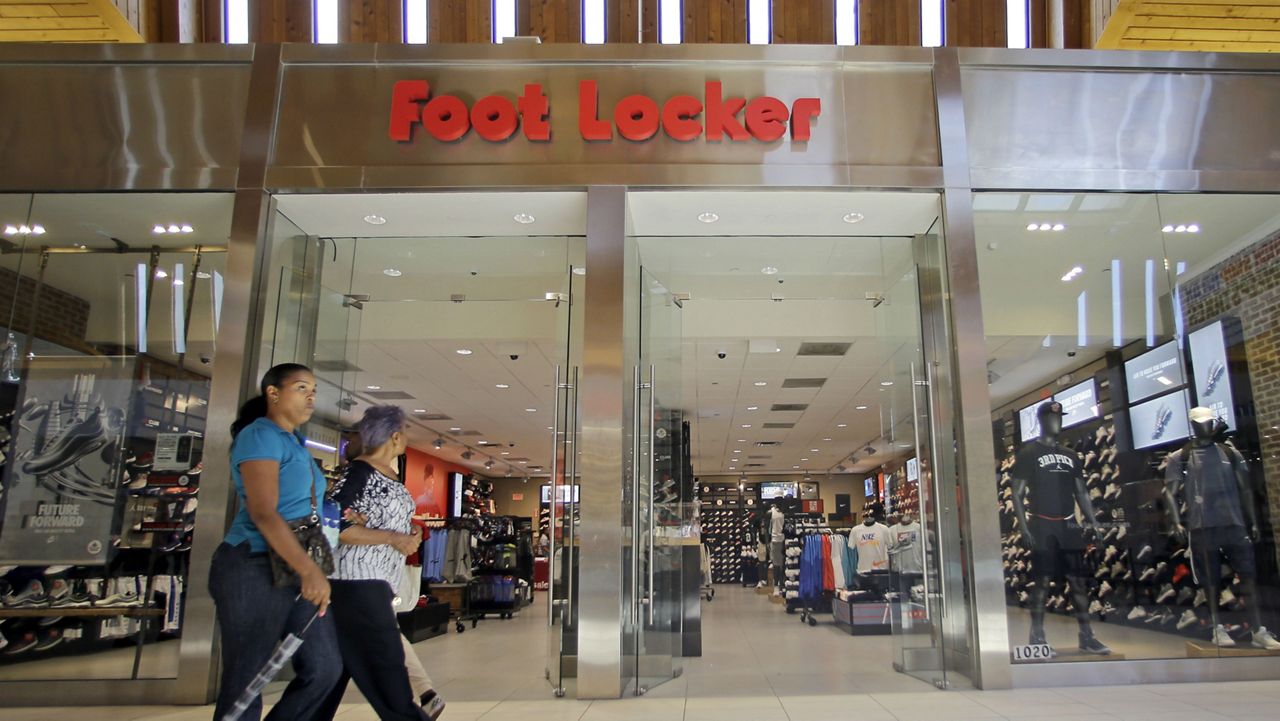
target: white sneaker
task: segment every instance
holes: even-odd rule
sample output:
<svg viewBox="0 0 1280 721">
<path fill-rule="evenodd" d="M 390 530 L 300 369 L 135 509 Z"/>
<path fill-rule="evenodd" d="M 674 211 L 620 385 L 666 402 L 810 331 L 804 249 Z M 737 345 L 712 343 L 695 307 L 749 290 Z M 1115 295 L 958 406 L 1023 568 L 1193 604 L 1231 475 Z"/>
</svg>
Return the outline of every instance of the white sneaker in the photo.
<svg viewBox="0 0 1280 721">
<path fill-rule="evenodd" d="M 1213 644 L 1220 647 L 1233 647 L 1237 644 L 1230 636 L 1223 625 L 1219 624 L 1215 628 L 1213 636 Z"/>
<path fill-rule="evenodd" d="M 1253 633 L 1252 640 L 1252 645 L 1258 648 L 1270 651 L 1280 650 L 1280 641 L 1264 627 L 1259 627 L 1259 629 Z"/>
<path fill-rule="evenodd" d="M 1222 607 L 1230 606 L 1236 599 L 1236 597 L 1229 588 L 1221 591 L 1219 599 L 1219 606 Z"/>
<path fill-rule="evenodd" d="M 1127 616 L 1128 620 L 1137 620 L 1142 619 L 1148 616 L 1147 611 L 1140 606 L 1135 606 L 1129 613 Z"/>
<path fill-rule="evenodd" d="M 1089 610 L 1088 608 L 1090 614 L 1101 614 L 1103 610 L 1102 602 L 1095 600 L 1090 604 Z"/>
<path fill-rule="evenodd" d="M 1182 615 L 1177 622 L 1176 627 L 1179 630 L 1183 630 L 1197 623 L 1199 619 L 1193 610 L 1187 609 Z"/>
</svg>

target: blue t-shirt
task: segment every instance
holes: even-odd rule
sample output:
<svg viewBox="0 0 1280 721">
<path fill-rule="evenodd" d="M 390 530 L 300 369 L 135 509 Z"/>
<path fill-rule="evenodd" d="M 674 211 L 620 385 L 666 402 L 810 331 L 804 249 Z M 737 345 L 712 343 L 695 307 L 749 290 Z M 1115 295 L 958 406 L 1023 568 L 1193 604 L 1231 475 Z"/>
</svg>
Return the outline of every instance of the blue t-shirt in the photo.
<svg viewBox="0 0 1280 721">
<path fill-rule="evenodd" d="M 239 508 L 224 541 L 233 546 L 248 541 L 253 552 L 265 552 L 269 547 L 247 511 L 244 484 L 239 464 L 247 461 L 270 460 L 279 462 L 279 493 L 277 511 L 284 520 L 289 521 L 307 516 L 311 513 L 311 492 L 309 484 L 314 487 L 317 502 L 323 500 L 327 483 L 304 445 L 305 438 L 299 433 L 286 431 L 265 416 L 256 420 L 242 430 L 234 440 L 231 453 L 232 476 L 239 501 Z"/>
</svg>

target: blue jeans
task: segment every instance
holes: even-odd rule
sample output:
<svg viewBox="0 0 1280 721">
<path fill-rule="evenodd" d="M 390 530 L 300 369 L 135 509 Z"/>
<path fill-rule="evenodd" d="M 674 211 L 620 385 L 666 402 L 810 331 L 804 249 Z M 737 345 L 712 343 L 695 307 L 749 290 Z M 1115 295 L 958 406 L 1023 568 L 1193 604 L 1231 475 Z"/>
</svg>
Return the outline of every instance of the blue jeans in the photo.
<svg viewBox="0 0 1280 721">
<path fill-rule="evenodd" d="M 216 550 L 212 560 L 209 584 L 221 633 L 222 671 L 214 718 L 219 721 L 270 658 L 278 641 L 288 633 L 299 631 L 313 615 L 315 606 L 297 599 L 299 588 L 274 588 L 269 561 L 265 554 L 252 554 L 247 543 L 233 546 L 223 543 Z M 322 719 L 325 699 L 344 672 L 331 617 L 326 615 L 313 623 L 304 636 L 304 642 L 292 661 L 296 676 L 267 716 L 268 721 L 308 721 Z M 247 721 L 259 721 L 263 704 L 260 697 L 241 718 Z"/>
</svg>

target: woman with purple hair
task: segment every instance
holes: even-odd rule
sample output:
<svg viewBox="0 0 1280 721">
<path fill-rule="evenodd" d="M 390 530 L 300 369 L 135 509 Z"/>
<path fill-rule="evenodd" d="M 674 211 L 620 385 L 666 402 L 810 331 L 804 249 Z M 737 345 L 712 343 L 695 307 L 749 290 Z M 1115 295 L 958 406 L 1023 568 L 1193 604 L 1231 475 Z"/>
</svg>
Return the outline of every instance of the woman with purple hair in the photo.
<svg viewBox="0 0 1280 721">
<path fill-rule="evenodd" d="M 398 459 L 407 448 L 406 419 L 400 407 L 385 405 L 367 408 L 358 426 L 363 453 L 349 464 L 342 478 L 334 486 L 331 497 L 341 508 L 343 518 L 336 557 L 336 571 L 331 582 L 333 616 L 346 675 L 330 697 L 329 711 L 336 712 L 350 677 L 383 721 L 419 721 L 438 717 L 444 706 L 439 697 L 416 699 L 405 664 L 405 651 L 392 603 L 404 571 L 405 557 L 419 550 L 422 531 L 412 524 L 416 503 L 399 478 Z"/>
</svg>

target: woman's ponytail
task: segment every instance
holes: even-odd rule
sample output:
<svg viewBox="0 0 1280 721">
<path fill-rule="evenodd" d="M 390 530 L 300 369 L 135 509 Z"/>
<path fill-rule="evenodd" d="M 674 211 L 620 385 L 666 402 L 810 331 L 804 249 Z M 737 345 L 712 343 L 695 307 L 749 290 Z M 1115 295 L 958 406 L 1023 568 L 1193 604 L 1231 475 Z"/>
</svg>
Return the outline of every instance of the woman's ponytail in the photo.
<svg viewBox="0 0 1280 721">
<path fill-rule="evenodd" d="M 265 396 L 260 395 L 247 400 L 240 408 L 235 419 L 230 428 L 230 432 L 233 439 L 246 427 L 256 420 L 267 415 L 267 401 Z"/>
</svg>

